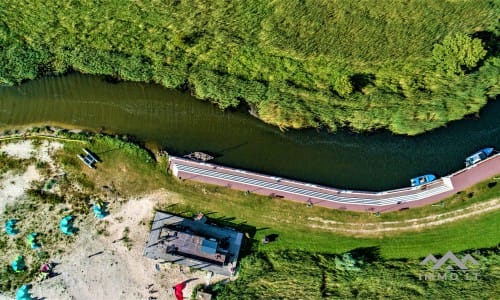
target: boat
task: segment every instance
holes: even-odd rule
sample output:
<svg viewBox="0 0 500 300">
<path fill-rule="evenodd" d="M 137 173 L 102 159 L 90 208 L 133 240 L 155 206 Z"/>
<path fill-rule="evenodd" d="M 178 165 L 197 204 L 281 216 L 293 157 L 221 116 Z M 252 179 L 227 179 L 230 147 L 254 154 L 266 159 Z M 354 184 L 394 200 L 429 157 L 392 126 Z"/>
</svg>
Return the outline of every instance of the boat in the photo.
<svg viewBox="0 0 500 300">
<path fill-rule="evenodd" d="M 413 178 L 409 181 L 411 181 L 411 186 L 413 187 L 429 183 L 435 180 L 436 178 L 436 176 L 432 174 L 427 174 L 417 177 Z"/>
<path fill-rule="evenodd" d="M 477 163 L 485 159 L 491 155 L 493 153 L 494 149 L 495 148 L 484 148 L 473 154 L 469 156 L 465 159 L 465 163 L 466 167 L 468 167 Z"/>
<path fill-rule="evenodd" d="M 213 159 L 214 157 L 208 154 L 201 152 L 193 152 L 187 155 L 184 155 L 184 157 L 192 160 L 203 161 L 203 162 L 208 161 Z"/>
</svg>

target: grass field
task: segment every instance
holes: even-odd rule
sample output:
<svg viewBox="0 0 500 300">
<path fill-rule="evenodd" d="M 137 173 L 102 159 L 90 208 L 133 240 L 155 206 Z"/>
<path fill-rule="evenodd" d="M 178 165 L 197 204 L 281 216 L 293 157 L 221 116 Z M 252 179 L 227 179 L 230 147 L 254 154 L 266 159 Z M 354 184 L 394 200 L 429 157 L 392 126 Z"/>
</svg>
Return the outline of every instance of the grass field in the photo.
<svg viewBox="0 0 500 300">
<path fill-rule="evenodd" d="M 346 260 L 344 256 L 337 256 L 288 251 L 281 252 L 261 253 L 245 258 L 242 262 L 242 270 L 238 280 L 217 290 L 219 294 L 218 299 L 399 299 L 495 299 L 499 286 L 500 273 L 498 267 L 500 257 L 498 249 L 485 250 L 472 254 L 477 258 L 481 257 L 480 262 L 481 266 L 473 271 L 480 273 L 478 280 L 441 280 L 427 281 L 421 279 L 426 272 L 431 272 L 427 268 L 419 265 L 420 260 L 404 259 L 382 261 L 376 257 L 376 253 L 368 251 L 355 254 Z M 461 254 L 456 253 L 460 258 Z"/>
</svg>

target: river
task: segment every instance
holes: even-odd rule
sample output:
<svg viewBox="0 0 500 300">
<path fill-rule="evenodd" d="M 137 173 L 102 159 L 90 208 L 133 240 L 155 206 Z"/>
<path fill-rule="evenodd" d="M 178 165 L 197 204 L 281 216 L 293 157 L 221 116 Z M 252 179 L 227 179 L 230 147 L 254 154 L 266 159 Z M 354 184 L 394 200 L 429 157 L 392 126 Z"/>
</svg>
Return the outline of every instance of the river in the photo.
<svg viewBox="0 0 500 300">
<path fill-rule="evenodd" d="M 15 87 L 0 87 L 0 127 L 20 126 L 30 124 L 65 124 L 72 127 L 100 129 L 120 134 L 132 135 L 142 141 L 154 142 L 172 154 L 180 155 L 195 151 L 206 151 L 216 156 L 216 163 L 263 173 L 347 189 L 380 190 L 408 186 L 410 178 L 427 173 L 443 176 L 463 167 L 464 158 L 482 147 L 489 146 L 500 148 L 500 101 L 491 101 L 480 113 L 480 118 L 471 118 L 451 123 L 446 127 L 415 137 L 396 136 L 388 132 L 378 132 L 367 134 L 357 134 L 344 130 L 333 134 L 323 130 L 291 130 L 283 132 L 252 117 L 243 109 L 231 111 L 221 111 L 215 106 L 203 101 L 196 100 L 187 93 L 163 88 L 157 85 L 131 82 L 109 83 L 100 77 L 77 74 L 71 74 L 66 76 L 41 78 Z"/>
</svg>

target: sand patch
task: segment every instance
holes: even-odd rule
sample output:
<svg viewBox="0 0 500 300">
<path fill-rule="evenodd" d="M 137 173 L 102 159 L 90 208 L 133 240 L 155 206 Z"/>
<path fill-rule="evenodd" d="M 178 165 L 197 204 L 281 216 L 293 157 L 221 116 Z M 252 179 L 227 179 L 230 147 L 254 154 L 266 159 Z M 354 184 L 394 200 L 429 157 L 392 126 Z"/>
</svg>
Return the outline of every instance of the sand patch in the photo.
<svg viewBox="0 0 500 300">
<path fill-rule="evenodd" d="M 34 156 L 36 152 L 35 153 L 35 148 L 31 140 L 21 140 L 23 141 L 15 142 L 16 143 L 12 142 L 6 144 L 1 147 L 0 148 L 0 152 L 4 152 L 8 155 L 19 159 L 28 159 Z"/>
<path fill-rule="evenodd" d="M 40 174 L 34 165 L 30 165 L 23 174 L 16 174 L 10 171 L 0 176 L 0 214 L 2 214 L 7 204 L 11 204 L 24 195 L 25 191 L 30 188 L 33 181 L 38 181 L 42 179 Z M 63 147 L 63 144 L 56 142 L 52 142 L 45 140 L 40 141 L 39 145 L 35 146 L 32 140 L 23 140 L 16 142 L 11 142 L 6 144 L 0 145 L 0 152 L 4 152 L 9 156 L 19 159 L 29 159 L 34 157 L 38 161 L 50 163 L 51 168 L 55 168 L 52 156 L 54 154 Z"/>
<path fill-rule="evenodd" d="M 144 247 L 149 236 L 149 223 L 153 217 L 155 203 L 171 199 L 172 195 L 162 190 L 142 197 L 131 199 L 114 212 L 111 208 L 111 214 L 102 220 L 90 219 L 88 224 L 84 224 L 76 237 L 76 241 L 69 251 L 60 257 L 54 257 L 53 261 L 59 263 L 55 271 L 61 275 L 39 283 L 34 284 L 32 295 L 49 299 L 103 299 L 147 299 L 152 296 L 158 299 L 175 299 L 171 287 L 176 284 L 185 280 L 191 279 L 184 291 L 185 298 L 190 299 L 193 288 L 198 284 L 205 283 L 207 273 L 203 271 L 197 271 L 181 270 L 180 266 L 152 260 L 143 256 Z M 97 234 L 95 229 L 104 225 L 108 234 Z M 128 227 L 128 234 L 129 242 L 122 240 Z M 212 283 L 224 277 L 215 276 L 211 279 Z M 156 268 L 157 263 L 160 268 L 159 272 Z"/>
<path fill-rule="evenodd" d="M 32 140 L 22 140 L 17 142 L 11 142 L 0 146 L 0 152 L 4 152 L 8 155 L 15 158 L 22 159 L 29 159 L 33 157 L 40 161 L 47 162 L 52 162 L 52 157 L 50 156 L 63 147 L 62 143 L 45 140 L 37 141 L 41 143 L 36 147 Z"/>
<path fill-rule="evenodd" d="M 41 177 L 38 171 L 34 165 L 30 165 L 27 169 L 23 174 L 14 174 L 10 171 L 3 175 L 2 175 L 0 183 L 0 215 L 4 212 L 6 205 L 14 203 L 18 199 L 23 196 L 25 191 L 30 188 L 33 181 L 37 181 L 41 179 Z"/>
</svg>

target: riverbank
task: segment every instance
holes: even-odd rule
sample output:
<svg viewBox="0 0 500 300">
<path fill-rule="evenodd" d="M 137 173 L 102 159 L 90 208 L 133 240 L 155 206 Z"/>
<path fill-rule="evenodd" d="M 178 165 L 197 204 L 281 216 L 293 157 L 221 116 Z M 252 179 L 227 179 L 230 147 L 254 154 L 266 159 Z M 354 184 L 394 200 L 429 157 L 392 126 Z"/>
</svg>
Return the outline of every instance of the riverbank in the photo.
<svg viewBox="0 0 500 300">
<path fill-rule="evenodd" d="M 0 83 L 14 84 L 48 74 L 64 74 L 71 70 L 89 74 L 104 74 L 112 81 L 154 82 L 169 88 L 189 88 L 196 97 L 209 100 L 223 109 L 236 107 L 241 104 L 250 103 L 256 106 L 261 120 L 283 128 L 327 128 L 332 131 L 345 127 L 364 132 L 382 129 L 398 134 L 414 135 L 429 131 L 479 111 L 488 100 L 496 96 L 498 54 L 494 44 L 497 7 L 489 1 L 463 2 L 444 2 L 437 0 L 425 0 L 424 4 L 435 8 L 423 14 L 421 1 L 411 1 L 405 4 L 394 4 L 388 14 L 385 5 L 375 2 L 361 4 L 346 0 L 305 4 L 298 0 L 274 2 L 258 1 L 251 4 L 236 0 L 228 13 L 224 0 L 217 0 L 210 9 L 203 5 L 158 3 L 149 0 L 138 6 L 123 4 L 99 4 L 99 14 L 94 11 L 94 5 L 60 7 L 56 1 L 50 0 L 41 8 L 32 0 L 20 6 L 1 2 L 0 10 L 4 12 L 0 32 L 7 32 L 1 42 L 6 54 L 1 56 Z M 75 27 L 82 35 L 75 39 Z M 217 22 L 221 15 L 226 22 Z M 32 16 L 28 11 L 38 11 Z M 298 15 L 303 21 L 297 23 Z"/>
<path fill-rule="evenodd" d="M 470 205 L 494 199 L 499 187 L 493 178 L 446 199 L 438 206 L 428 206 L 389 213 L 383 213 L 377 217 L 371 212 L 358 213 L 335 210 L 326 210 L 318 206 L 309 208 L 304 204 L 293 203 L 282 199 L 272 199 L 254 194 L 249 194 L 209 185 L 178 181 L 166 173 L 167 158 L 162 156 L 154 158 L 146 151 L 136 145 L 107 136 L 84 133 L 75 133 L 62 130 L 54 132 L 62 137 L 78 140 L 76 144 L 70 142 L 65 147 L 65 152 L 60 154 L 62 161 L 72 161 L 67 167 L 74 172 L 80 172 L 84 175 L 92 178 L 91 182 L 83 181 L 94 186 L 109 186 L 112 180 L 115 189 L 119 190 L 123 193 L 131 196 L 164 188 L 181 195 L 185 202 L 178 204 L 170 210 L 188 215 L 200 211 L 219 211 L 214 217 L 223 219 L 227 216 L 234 217 L 238 220 L 251 223 L 258 227 L 281 227 L 280 231 L 287 227 L 291 227 L 283 231 L 290 235 L 310 232 L 309 225 L 300 223 L 303 218 L 312 220 L 321 219 L 319 226 L 324 222 L 334 221 L 339 230 L 352 228 L 351 223 L 381 223 L 382 228 L 384 222 L 395 221 L 424 217 L 465 208 Z M 92 172 L 80 166 L 76 156 L 81 151 L 81 147 L 88 147 L 96 153 L 101 153 L 106 159 L 97 172 Z M 322 241 L 318 244 L 328 246 L 328 234 L 324 237 L 319 232 L 314 235 Z M 300 239 L 290 244 L 286 242 L 283 246 L 302 247 L 306 245 Z M 271 224 L 277 220 L 282 220 L 284 228 L 279 224 Z M 343 242 L 337 251 L 342 251 L 347 244 Z M 294 219 L 292 211 L 298 212 L 298 218 Z M 257 238 L 266 233 L 255 232 Z"/>
<path fill-rule="evenodd" d="M 317 255 L 336 255 L 362 248 L 375 249 L 381 263 L 391 264 L 392 259 L 413 259 L 412 264 L 429 253 L 443 254 L 450 250 L 456 253 L 464 250 L 494 247 L 498 242 L 497 222 L 500 212 L 496 203 L 500 187 L 493 178 L 445 200 L 442 206 L 431 206 L 383 214 L 378 217 L 372 214 L 332 210 L 290 202 L 203 184 L 179 181 L 166 172 L 167 161 L 165 156 L 153 158 L 148 151 L 134 144 L 109 136 L 50 128 L 57 141 L 47 139 L 45 129 L 35 130 L 37 136 L 19 135 L 18 140 L 0 141 L 2 165 L 17 166 L 18 177 L 3 169 L 1 192 L 9 193 L 10 182 L 24 176 L 24 172 L 32 172 L 28 166 L 33 163 L 38 173 L 35 187 L 26 183 L 23 190 L 44 187 L 52 179 L 57 179 L 50 192 L 59 196 L 40 198 L 31 192 L 30 197 L 11 194 L 8 207 L 0 217 L 2 222 L 11 217 L 20 219 L 19 229 L 23 232 L 39 231 L 44 251 L 59 264 L 55 271 L 61 274 L 52 279 L 35 284 L 33 295 L 61 299 L 108 298 L 123 295 L 124 299 L 149 297 L 151 290 L 142 285 L 153 284 L 157 296 L 168 297 L 171 284 L 197 276 L 200 280 L 188 285 L 186 293 L 195 287 L 195 283 L 203 283 L 204 275 L 194 270 L 182 273 L 176 265 L 161 264 L 161 271 L 157 272 L 153 262 L 142 257 L 142 252 L 153 210 L 158 209 L 188 217 L 202 210 L 212 222 L 234 227 L 249 236 L 240 271 L 254 272 L 254 262 L 263 257 L 278 261 L 296 251 L 303 251 L 302 258 Z M 22 242 L 23 236 L 12 239 L 1 233 L 0 238 L 3 256 L 0 261 L 7 266 L 14 255 L 25 253 L 30 269 L 29 276 L 1 273 L 3 283 L 10 282 L 10 289 L 24 282 L 23 278 L 36 278 L 38 260 L 31 249 Z M 69 213 L 77 215 L 76 225 L 81 231 L 74 237 L 63 237 L 56 228 L 49 235 L 50 226 L 57 228 L 58 219 Z M 91 217 L 90 206 L 98 197 L 109 203 L 109 216 L 102 220 Z M 75 156 L 82 152 L 82 147 L 88 148 L 102 160 L 95 169 L 88 168 Z M 38 164 L 30 157 L 37 154 L 47 158 L 58 168 L 51 171 L 47 164 Z M 259 241 L 270 234 L 277 235 L 277 240 L 264 246 Z M 318 291 L 308 292 L 303 295 L 312 295 Z M 282 276 L 278 267 L 276 276 Z M 306 275 L 299 271 L 298 278 Z M 22 222 L 29 217 L 31 223 Z M 65 176 L 53 177 L 64 172 Z M 15 154 L 18 158 L 10 160 Z"/>
<path fill-rule="evenodd" d="M 0 89 L 0 127 L 14 129 L 35 123 L 37 127 L 52 126 L 73 129 L 85 129 L 115 135 L 126 135 L 142 144 L 152 142 L 173 155 L 179 156 L 196 151 L 203 151 L 215 156 L 214 163 L 271 175 L 345 189 L 377 191 L 397 188 L 408 185 L 408 180 L 421 174 L 435 174 L 439 177 L 447 175 L 463 166 L 463 158 L 483 147 L 500 147 L 500 129 L 497 116 L 500 112 L 500 101 L 494 101 L 486 106 L 479 119 L 473 117 L 450 124 L 445 128 L 412 138 L 397 136 L 380 131 L 369 134 L 356 134 L 342 129 L 333 134 L 323 130 L 291 130 L 284 132 L 261 123 L 241 110 L 222 112 L 212 105 L 195 100 L 187 94 L 164 89 L 159 86 L 128 82 L 109 84 L 99 77 L 73 74 L 59 77 L 47 77 L 26 83 L 18 87 Z"/>
<path fill-rule="evenodd" d="M 311 206 L 316 205 L 343 210 L 362 211 L 377 213 L 408 209 L 434 203 L 456 193 L 461 192 L 468 187 L 485 180 L 500 173 L 500 154 L 496 154 L 473 165 L 457 171 L 452 174 L 436 180 L 427 184 L 415 187 L 408 187 L 392 190 L 376 192 L 345 190 L 296 181 L 284 178 L 255 173 L 244 170 L 225 167 L 210 163 L 195 161 L 178 157 L 169 157 L 169 168 L 176 177 L 183 180 L 191 180 L 213 184 L 243 191 L 247 193 L 255 193 L 271 197 L 296 201 L 306 203 Z"/>
</svg>

